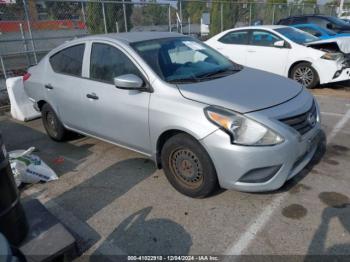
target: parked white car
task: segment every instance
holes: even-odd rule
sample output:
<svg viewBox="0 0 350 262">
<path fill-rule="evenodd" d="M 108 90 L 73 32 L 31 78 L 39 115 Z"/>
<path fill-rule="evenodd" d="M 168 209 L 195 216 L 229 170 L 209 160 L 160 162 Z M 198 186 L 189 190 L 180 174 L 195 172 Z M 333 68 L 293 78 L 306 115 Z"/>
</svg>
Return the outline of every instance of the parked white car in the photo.
<svg viewBox="0 0 350 262">
<path fill-rule="evenodd" d="M 292 27 L 277 25 L 272 25 L 268 26 L 254 26 L 231 29 L 218 34 L 205 42 L 235 62 L 250 67 L 263 70 L 291 78 L 297 81 L 307 88 L 312 88 L 319 84 L 348 80 L 350 79 L 350 62 L 346 55 L 339 47 L 336 41 L 322 41 L 310 34 Z"/>
</svg>

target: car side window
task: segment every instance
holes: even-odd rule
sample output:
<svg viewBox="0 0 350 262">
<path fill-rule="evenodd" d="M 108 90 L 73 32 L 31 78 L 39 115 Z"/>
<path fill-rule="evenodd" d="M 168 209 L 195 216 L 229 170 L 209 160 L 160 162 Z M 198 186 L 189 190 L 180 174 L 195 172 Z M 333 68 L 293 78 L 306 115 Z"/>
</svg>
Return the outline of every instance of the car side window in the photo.
<svg viewBox="0 0 350 262">
<path fill-rule="evenodd" d="M 101 43 L 93 43 L 91 52 L 90 63 L 90 78 L 95 80 L 99 80 L 104 82 L 113 83 L 113 79 L 121 75 L 128 74 L 134 74 L 142 77 L 139 71 L 132 61 L 120 50 L 110 45 Z"/>
<path fill-rule="evenodd" d="M 260 31 L 253 31 L 251 35 L 251 39 L 250 43 L 251 45 L 260 46 L 272 47 L 276 41 L 280 41 L 283 40 L 272 33 L 266 31 L 262 31 L 258 30 Z"/>
<path fill-rule="evenodd" d="M 235 32 L 230 32 L 221 37 L 218 41 L 219 41 L 226 44 L 238 44 L 243 45 L 248 44 L 248 31 L 233 31 Z"/>
<path fill-rule="evenodd" d="M 64 49 L 51 56 L 49 59 L 49 61 L 53 69 L 56 73 L 61 73 L 70 75 L 75 76 L 81 76 L 82 72 L 82 65 L 85 47 L 85 44 L 79 44 Z"/>
</svg>

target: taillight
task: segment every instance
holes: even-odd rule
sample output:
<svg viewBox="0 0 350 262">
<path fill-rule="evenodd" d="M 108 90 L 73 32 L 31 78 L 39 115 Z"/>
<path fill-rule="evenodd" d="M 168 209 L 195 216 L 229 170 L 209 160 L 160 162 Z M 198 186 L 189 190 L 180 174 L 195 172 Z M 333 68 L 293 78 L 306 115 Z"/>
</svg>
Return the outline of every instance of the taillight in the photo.
<svg viewBox="0 0 350 262">
<path fill-rule="evenodd" d="M 23 81 L 25 81 L 29 79 L 31 75 L 31 74 L 27 72 L 23 77 Z"/>
</svg>

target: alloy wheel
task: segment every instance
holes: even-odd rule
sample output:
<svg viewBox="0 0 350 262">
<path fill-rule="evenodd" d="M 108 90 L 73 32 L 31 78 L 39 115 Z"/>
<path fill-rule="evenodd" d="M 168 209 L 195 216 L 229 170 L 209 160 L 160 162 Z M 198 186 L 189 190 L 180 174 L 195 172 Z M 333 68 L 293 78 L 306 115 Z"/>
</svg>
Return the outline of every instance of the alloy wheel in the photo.
<svg viewBox="0 0 350 262">
<path fill-rule="evenodd" d="M 309 86 L 313 81 L 314 79 L 314 74 L 311 68 L 309 67 L 298 67 L 295 71 L 293 77 L 293 79 L 300 83 L 301 84 L 305 87 Z"/>
</svg>

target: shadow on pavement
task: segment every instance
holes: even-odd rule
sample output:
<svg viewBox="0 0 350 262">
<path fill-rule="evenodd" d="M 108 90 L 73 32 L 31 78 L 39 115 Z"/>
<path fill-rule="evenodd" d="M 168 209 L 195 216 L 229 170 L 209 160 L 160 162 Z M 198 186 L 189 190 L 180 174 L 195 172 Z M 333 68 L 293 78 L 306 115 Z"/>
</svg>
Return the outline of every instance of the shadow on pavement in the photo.
<svg viewBox="0 0 350 262">
<path fill-rule="evenodd" d="M 151 160 L 140 158 L 134 158 L 121 161 L 111 166 L 55 198 L 49 201 L 45 205 L 49 207 L 51 212 L 54 212 L 71 232 L 78 241 L 78 248 L 80 252 L 84 252 L 96 243 L 102 237 L 93 229 L 89 225 L 86 221 L 104 208 L 123 195 L 139 183 L 150 176 L 155 172 L 155 166 Z"/>
<path fill-rule="evenodd" d="M 134 158 L 121 161 L 109 167 L 101 172 L 86 180 L 80 184 L 65 192 L 61 195 L 53 199 L 57 204 L 61 206 L 66 210 L 74 214 L 78 218 L 83 221 L 86 221 L 99 211 L 124 194 L 136 185 L 151 175 L 155 172 L 155 166 L 150 160 L 142 158 Z"/>
<path fill-rule="evenodd" d="M 192 245 L 192 237 L 182 226 L 168 219 L 158 218 L 146 218 L 151 213 L 152 207 L 147 207 L 131 215 L 118 225 L 118 227 L 108 237 L 95 252 L 93 255 L 94 260 L 104 258 L 106 261 L 111 260 L 117 260 L 117 257 L 113 257 L 113 255 L 117 255 L 115 246 L 117 247 L 127 254 L 138 255 L 184 255 L 188 254 Z M 100 257 L 102 253 L 104 256 Z"/>
<path fill-rule="evenodd" d="M 332 220 L 338 220 L 344 229 L 344 233 L 348 235 L 350 234 L 350 200 L 348 196 L 335 192 L 323 192 L 318 195 L 320 200 L 326 207 L 322 213 L 321 222 L 312 239 L 309 246 L 308 251 L 308 255 L 311 255 L 310 257 L 306 257 L 304 261 L 316 261 L 312 255 L 327 255 L 331 255 L 333 260 L 331 261 L 348 261 L 350 252 L 350 243 L 346 243 L 338 244 L 328 247 L 326 246 L 327 236 L 330 232 L 330 224 Z"/>
<path fill-rule="evenodd" d="M 22 124 L 9 120 L 5 120 L 0 122 L 0 132 L 2 133 L 5 144 L 8 151 L 19 149 L 27 149 L 33 146 L 36 148 L 35 154 L 39 155 L 57 174 L 59 177 L 71 171 L 74 171 L 78 165 L 86 159 L 86 158 L 93 153 L 88 149 L 95 144 L 88 144 L 88 143 L 78 146 L 71 143 L 59 143 L 52 140 L 45 134 Z M 64 157 L 64 163 L 57 165 L 53 164 L 55 159 L 62 156 Z M 66 156 L 70 159 L 65 159 Z"/>
</svg>

